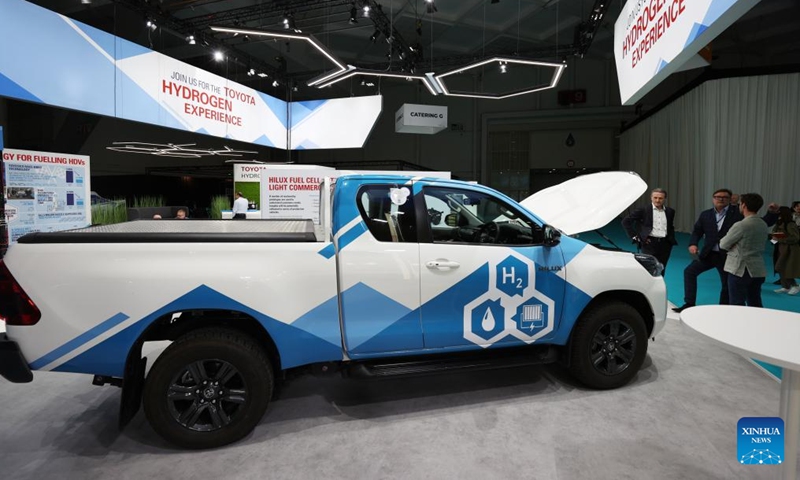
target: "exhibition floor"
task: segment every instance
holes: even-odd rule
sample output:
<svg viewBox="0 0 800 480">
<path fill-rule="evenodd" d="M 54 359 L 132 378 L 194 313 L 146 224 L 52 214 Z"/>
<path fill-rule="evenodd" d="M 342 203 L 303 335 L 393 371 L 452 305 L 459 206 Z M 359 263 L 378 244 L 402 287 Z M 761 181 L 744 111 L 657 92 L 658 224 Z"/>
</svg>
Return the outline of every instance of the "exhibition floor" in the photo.
<svg viewBox="0 0 800 480">
<path fill-rule="evenodd" d="M 644 368 L 629 386 L 613 391 L 591 391 L 575 385 L 567 374 L 554 367 L 526 368 L 378 381 L 350 381 L 337 378 L 302 377 L 285 386 L 254 433 L 238 443 L 214 451 L 190 452 L 171 449 L 151 430 L 140 412 L 122 434 L 116 428 L 119 391 L 111 387 L 91 387 L 89 376 L 57 373 L 36 373 L 34 384 L 20 385 L 0 380 L 0 461 L 5 479 L 170 478 L 233 478 L 308 479 L 321 478 L 376 479 L 380 478 L 539 479 L 731 479 L 776 478 L 778 466 L 741 466 L 736 459 L 737 421 L 744 416 L 777 416 L 779 384 L 747 360 L 712 344 L 673 318 L 650 348 Z"/>
</svg>

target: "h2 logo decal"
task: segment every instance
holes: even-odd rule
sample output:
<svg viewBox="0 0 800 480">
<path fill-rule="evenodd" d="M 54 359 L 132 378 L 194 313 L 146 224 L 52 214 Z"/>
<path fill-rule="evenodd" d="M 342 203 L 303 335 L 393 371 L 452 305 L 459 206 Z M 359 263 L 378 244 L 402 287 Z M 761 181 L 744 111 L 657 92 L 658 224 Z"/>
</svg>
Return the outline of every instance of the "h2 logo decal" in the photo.
<svg viewBox="0 0 800 480">
<path fill-rule="evenodd" d="M 516 252 L 512 252 L 509 256 L 494 265 L 490 265 L 487 292 L 464 306 L 464 339 L 482 346 L 487 347 L 509 336 L 514 337 L 526 343 L 532 343 L 553 330 L 554 301 L 535 288 L 535 266 L 533 261 Z"/>
<path fill-rule="evenodd" d="M 514 257 L 510 256 L 496 265 L 497 289 L 509 296 L 513 296 L 517 295 L 522 296 L 529 283 L 529 269 L 527 264 Z"/>
</svg>

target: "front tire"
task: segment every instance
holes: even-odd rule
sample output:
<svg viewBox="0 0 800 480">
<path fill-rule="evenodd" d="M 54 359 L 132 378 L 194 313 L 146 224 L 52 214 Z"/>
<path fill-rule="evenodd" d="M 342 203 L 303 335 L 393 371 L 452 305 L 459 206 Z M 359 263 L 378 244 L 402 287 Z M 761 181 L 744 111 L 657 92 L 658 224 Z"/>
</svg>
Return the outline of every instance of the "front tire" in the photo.
<svg viewBox="0 0 800 480">
<path fill-rule="evenodd" d="M 582 316 L 575 328 L 571 341 L 570 371 L 575 378 L 587 386 L 598 389 L 612 389 L 626 384 L 636 375 L 643 363 L 647 349 L 647 336 L 645 324 L 639 312 L 630 305 L 622 302 L 608 302 L 592 308 Z"/>
<path fill-rule="evenodd" d="M 194 449 L 214 448 L 234 442 L 249 434 L 260 421 L 267 407 L 273 391 L 273 374 L 270 362 L 262 349 L 251 339 L 235 331 L 222 329 L 202 329 L 179 338 L 158 358 L 147 377 L 143 394 L 144 412 L 153 429 L 165 440 L 180 447 Z"/>
</svg>

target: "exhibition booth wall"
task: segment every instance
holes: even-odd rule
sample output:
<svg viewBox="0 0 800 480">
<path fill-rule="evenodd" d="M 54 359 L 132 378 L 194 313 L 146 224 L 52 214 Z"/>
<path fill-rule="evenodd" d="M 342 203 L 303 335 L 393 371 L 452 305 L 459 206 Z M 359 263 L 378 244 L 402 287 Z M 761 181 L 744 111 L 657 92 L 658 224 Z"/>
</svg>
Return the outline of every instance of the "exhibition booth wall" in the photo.
<svg viewBox="0 0 800 480">
<path fill-rule="evenodd" d="M 0 44 L 14 46 L 0 50 L 0 95 L 20 100 L 76 110 L 283 149 L 358 148 L 363 145 L 381 111 L 381 95 L 299 102 L 287 102 L 157 52 L 23 0 L 5 0 L 0 5 L 0 11 L 5 27 L 0 33 Z M 19 42 L 31 31 L 37 31 L 36 42 Z M 53 81 L 52 72 L 58 72 L 58 81 Z M 348 117 L 348 122 L 340 122 L 341 117 Z"/>
<path fill-rule="evenodd" d="M 768 201 L 786 205 L 799 198 L 797 180 L 800 176 L 800 96 L 800 73 L 730 78 L 708 81 L 679 98 L 657 113 L 623 133 L 620 140 L 620 169 L 637 171 L 650 186 L 665 188 L 669 193 L 669 204 L 677 210 L 675 225 L 677 230 L 690 231 L 699 212 L 710 207 L 712 192 L 718 188 L 728 188 L 737 193 L 758 192 Z"/>
</svg>

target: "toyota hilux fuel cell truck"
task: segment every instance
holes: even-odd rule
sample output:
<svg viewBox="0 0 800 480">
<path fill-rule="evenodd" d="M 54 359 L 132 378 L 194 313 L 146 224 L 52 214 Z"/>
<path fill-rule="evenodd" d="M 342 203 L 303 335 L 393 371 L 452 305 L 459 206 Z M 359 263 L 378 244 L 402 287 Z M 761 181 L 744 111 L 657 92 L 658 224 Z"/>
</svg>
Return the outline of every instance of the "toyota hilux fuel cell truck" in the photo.
<svg viewBox="0 0 800 480">
<path fill-rule="evenodd" d="M 488 187 L 459 181 L 389 175 L 346 175 L 320 185 L 320 220 L 190 220 L 144 220 L 51 233 L 37 232 L 21 237 L 0 263 L 0 314 L 8 326 L 0 338 L 0 374 L 12 382 L 31 382 L 33 370 L 93 374 L 93 383 L 121 386 L 120 426 L 124 426 L 142 405 L 149 423 L 165 440 L 185 448 L 210 448 L 236 441 L 252 431 L 267 409 L 276 381 L 296 372 L 337 373 L 355 377 L 377 377 L 561 361 L 581 383 L 598 390 L 619 387 L 631 380 L 643 364 L 648 344 L 664 325 L 667 305 L 660 264 L 651 256 L 601 249 L 573 237 L 576 233 L 597 229 L 616 217 L 646 190 L 646 184 L 634 173 L 608 172 L 580 177 L 542 191 L 520 203 Z"/>
</svg>

